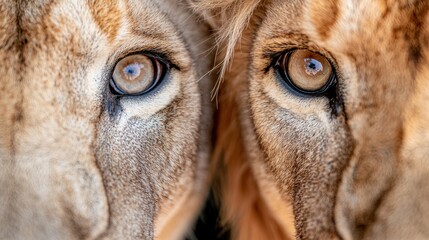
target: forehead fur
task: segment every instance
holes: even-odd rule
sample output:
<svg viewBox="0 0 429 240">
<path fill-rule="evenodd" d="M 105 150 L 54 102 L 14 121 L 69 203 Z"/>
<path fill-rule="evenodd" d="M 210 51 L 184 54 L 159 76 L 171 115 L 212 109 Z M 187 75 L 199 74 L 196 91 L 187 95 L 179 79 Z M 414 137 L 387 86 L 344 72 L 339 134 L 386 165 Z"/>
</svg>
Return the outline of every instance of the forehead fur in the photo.
<svg viewBox="0 0 429 240">
<path fill-rule="evenodd" d="M 89 8 L 94 19 L 99 28 L 105 33 L 111 42 L 116 36 L 120 26 L 121 13 L 118 8 L 119 7 L 117 1 L 109 0 L 103 1 L 93 0 L 88 1 Z"/>
<path fill-rule="evenodd" d="M 305 25 L 304 28 L 311 37 L 321 42 L 329 41 L 332 46 L 337 46 L 357 45 L 365 39 L 377 40 L 379 47 L 390 46 L 381 42 L 390 41 L 388 40 L 406 43 L 410 62 L 414 63 L 418 62 L 422 52 L 422 46 L 427 40 L 427 32 L 426 28 L 429 5 L 428 1 L 389 1 L 385 0 L 369 1 L 358 1 L 338 0 L 334 1 L 313 1 L 305 6 L 306 12 L 304 13 L 309 24 Z M 347 39 L 357 39 L 352 42 L 346 43 Z"/>
<path fill-rule="evenodd" d="M 234 53 L 234 49 L 246 26 L 249 22 L 255 10 L 259 7 L 269 5 L 272 1 L 250 0 L 230 0 L 226 1 L 218 0 L 189 0 L 194 9 L 198 12 L 203 14 L 216 30 L 218 45 L 221 46 L 224 54 L 220 79 L 223 77 Z M 359 5 L 366 5 L 365 1 L 331 0 L 313 1 L 308 2 L 304 1 L 290 1 L 295 4 L 299 4 L 308 9 L 307 14 L 311 23 L 322 41 L 330 36 L 330 31 L 334 26 L 340 16 L 346 10 L 359 9 Z M 390 14 L 394 10 L 398 8 L 402 11 L 407 12 L 408 20 L 401 24 L 415 32 L 419 31 L 426 15 L 428 7 L 427 1 L 409 0 L 376 0 L 368 3 L 374 7 L 374 12 L 382 13 L 383 18 Z M 411 45 L 410 54 L 418 58 L 420 48 L 417 43 Z M 406 32 L 405 35 L 409 40 L 413 41 L 413 36 Z"/>
</svg>

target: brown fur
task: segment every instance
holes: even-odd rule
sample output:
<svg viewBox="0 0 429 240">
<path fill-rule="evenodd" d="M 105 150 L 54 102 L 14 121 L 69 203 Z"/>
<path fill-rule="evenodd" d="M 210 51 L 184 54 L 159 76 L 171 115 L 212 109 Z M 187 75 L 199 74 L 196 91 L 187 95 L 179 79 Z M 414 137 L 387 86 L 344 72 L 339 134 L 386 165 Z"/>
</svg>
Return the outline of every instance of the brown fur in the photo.
<svg viewBox="0 0 429 240">
<path fill-rule="evenodd" d="M 102 31 L 109 37 L 109 41 L 113 41 L 117 34 L 121 23 L 121 13 L 118 9 L 117 2 L 112 0 L 102 1 L 93 0 L 88 2 L 89 8 L 95 21 L 100 29 Z"/>
<path fill-rule="evenodd" d="M 339 10 L 337 5 L 336 0 L 327 0 L 323 1 L 318 1 L 311 4 L 310 9 L 311 9 L 309 14 L 311 19 L 314 19 L 313 24 L 318 31 L 322 39 L 325 39 L 329 37 L 331 28 L 333 28 L 336 21 L 339 16 Z"/>
<path fill-rule="evenodd" d="M 232 155 L 223 156 L 228 176 L 235 175 L 233 188 L 223 188 L 230 194 L 235 194 L 241 188 L 245 190 L 240 199 L 226 199 L 224 205 L 229 209 L 228 220 L 232 221 L 233 230 L 245 235 L 249 229 L 242 230 L 247 222 L 239 218 L 257 212 L 249 206 L 245 215 L 236 203 L 249 201 L 245 195 L 255 196 L 254 192 L 242 187 L 245 180 L 239 172 L 250 165 L 252 174 L 258 184 L 261 198 L 269 208 L 263 211 L 285 229 L 289 218 L 287 211 L 280 211 L 281 207 L 292 204 L 297 239 L 424 239 L 429 237 L 428 188 L 420 184 L 428 179 L 429 168 L 424 162 L 428 154 L 427 141 L 429 130 L 427 126 L 427 94 L 422 94 L 428 86 L 428 5 L 426 1 L 355 1 L 349 0 L 327 1 L 284 1 L 270 0 L 258 2 L 256 7 L 254 1 L 228 1 L 225 15 L 217 16 L 211 6 L 218 6 L 218 1 L 201 1 L 196 9 L 215 21 L 220 36 L 232 36 L 229 40 L 219 42 L 221 49 L 234 49 L 234 54 L 227 50 L 223 55 L 231 65 L 226 67 L 225 83 L 221 88 L 220 108 L 222 112 L 218 134 L 217 151 L 228 153 L 230 148 L 243 145 L 245 150 Z M 303 98 L 283 87 L 280 81 L 269 67 L 272 55 L 294 48 L 305 48 L 323 54 L 334 64 L 338 75 L 337 98 L 329 102 L 326 97 Z M 269 239 L 269 229 L 264 230 L 253 239 Z M 232 96 L 222 101 L 223 90 Z M 235 115 L 226 114 L 234 109 L 239 112 Z M 250 222 L 258 224 L 257 218 Z"/>
<path fill-rule="evenodd" d="M 156 0 L 80 1 L 52 0 L 33 1 L 1 1 L 0 6 L 0 86 L 2 93 L 0 100 L 0 239 L 123 239 L 178 239 L 184 237 L 202 205 L 208 190 L 208 163 L 211 146 L 212 107 L 210 103 L 211 76 L 206 73 L 211 69 L 213 57 L 206 51 L 210 49 L 209 26 L 198 20 L 183 1 Z M 114 97 L 109 89 L 110 75 L 117 60 L 129 54 L 142 51 L 158 53 L 171 62 L 171 68 L 162 83 L 149 93 L 141 96 Z"/>
</svg>

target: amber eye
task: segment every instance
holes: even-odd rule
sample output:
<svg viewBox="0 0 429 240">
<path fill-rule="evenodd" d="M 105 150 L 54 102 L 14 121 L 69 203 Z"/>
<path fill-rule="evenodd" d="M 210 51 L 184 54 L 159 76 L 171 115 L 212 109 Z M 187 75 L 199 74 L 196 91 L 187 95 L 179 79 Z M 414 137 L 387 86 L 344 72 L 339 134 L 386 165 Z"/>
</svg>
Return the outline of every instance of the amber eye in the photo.
<svg viewBox="0 0 429 240">
<path fill-rule="evenodd" d="M 295 90 L 301 93 L 312 95 L 322 94 L 328 90 L 332 83 L 335 76 L 333 68 L 328 60 L 323 56 L 317 53 L 302 49 L 294 50 L 285 54 L 280 59 L 279 65 L 286 82 Z"/>
<path fill-rule="evenodd" d="M 126 57 L 120 60 L 116 65 L 114 69 L 110 84 L 112 88 L 112 93 L 119 95 L 138 95 L 146 93 L 152 89 L 158 83 L 162 76 L 163 70 L 163 65 L 156 59 L 152 57 L 141 54 L 134 54 Z"/>
</svg>

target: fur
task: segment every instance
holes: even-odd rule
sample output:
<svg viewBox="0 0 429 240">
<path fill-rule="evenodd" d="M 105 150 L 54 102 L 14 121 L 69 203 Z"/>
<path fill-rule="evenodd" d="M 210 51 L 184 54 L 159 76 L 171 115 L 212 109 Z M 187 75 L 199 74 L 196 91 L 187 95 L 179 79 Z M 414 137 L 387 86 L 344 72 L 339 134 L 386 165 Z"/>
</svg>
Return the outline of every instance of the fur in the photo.
<svg viewBox="0 0 429 240">
<path fill-rule="evenodd" d="M 231 224 L 234 232 L 249 239 L 272 239 L 272 230 L 258 222 L 263 218 L 251 202 L 267 206 L 262 212 L 285 232 L 300 239 L 424 239 L 429 237 L 429 204 L 427 196 L 429 189 L 420 184 L 428 180 L 429 168 L 424 164 L 428 151 L 427 102 L 429 35 L 428 3 L 424 1 L 406 0 L 369 0 L 285 1 L 275 0 L 257 1 L 247 0 L 227 1 L 221 6 L 217 0 L 196 0 L 198 11 L 206 16 L 218 31 L 225 72 L 219 98 L 220 115 L 216 150 L 227 171 L 220 178 L 229 181 L 223 189 L 225 196 L 239 196 L 224 198 L 225 217 Z M 302 97 L 287 89 L 270 67 L 272 56 L 294 48 L 305 48 L 323 55 L 331 61 L 337 73 L 336 98 L 331 100 L 326 97 Z M 259 188 L 243 187 L 254 178 Z M 250 233 L 252 229 L 262 229 L 257 236 Z M 295 235 L 287 226 L 294 221 Z M 247 216 L 257 216 L 250 221 Z M 216 7 L 228 7 L 221 10 Z"/>
<path fill-rule="evenodd" d="M 212 66 L 213 57 L 210 52 L 209 26 L 197 19 L 184 1 L 119 0 L 95 1 L 40 0 L 36 1 L 0 1 L 0 88 L 3 93 L 0 98 L 0 223 L 0 239 L 124 239 L 179 239 L 184 236 L 201 208 L 208 191 L 208 163 L 211 146 L 212 107 L 210 101 L 211 75 L 206 74 Z M 128 53 L 150 51 L 162 54 L 173 66 L 162 83 L 146 95 L 113 99 L 109 89 L 110 75 L 116 62 Z"/>
</svg>

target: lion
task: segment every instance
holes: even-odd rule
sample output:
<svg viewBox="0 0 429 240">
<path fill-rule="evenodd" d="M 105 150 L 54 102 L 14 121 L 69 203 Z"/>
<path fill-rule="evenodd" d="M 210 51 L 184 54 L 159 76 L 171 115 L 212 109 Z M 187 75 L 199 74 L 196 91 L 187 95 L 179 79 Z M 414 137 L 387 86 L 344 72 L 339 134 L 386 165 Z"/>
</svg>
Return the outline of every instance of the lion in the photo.
<svg viewBox="0 0 429 240">
<path fill-rule="evenodd" d="M 194 0 L 193 5 L 195 11 L 203 15 L 215 30 L 220 53 L 218 64 L 221 65 L 218 101 L 219 111 L 215 154 L 220 166 L 221 195 L 224 219 L 232 228 L 233 239 L 429 239 L 429 163 L 429 2 L 421 0 L 325 0 L 321 1 L 241 0 Z"/>
<path fill-rule="evenodd" d="M 211 133 L 214 108 L 210 100 L 213 76 L 208 73 L 213 64 L 209 26 L 197 18 L 185 1 L 149 0 L 68 1 L 64 0 L 6 1 L 0 3 L 0 117 L 0 239 L 181 239 L 187 233 L 204 202 L 208 191 L 208 168 L 212 142 Z"/>
</svg>

